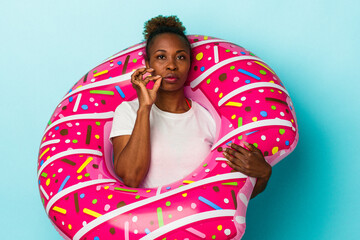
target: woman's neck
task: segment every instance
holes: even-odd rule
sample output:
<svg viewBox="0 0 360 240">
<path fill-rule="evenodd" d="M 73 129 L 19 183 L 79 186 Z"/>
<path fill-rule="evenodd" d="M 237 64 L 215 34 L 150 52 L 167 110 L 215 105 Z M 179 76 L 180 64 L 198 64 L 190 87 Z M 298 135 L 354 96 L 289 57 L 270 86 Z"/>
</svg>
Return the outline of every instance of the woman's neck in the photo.
<svg viewBox="0 0 360 240">
<path fill-rule="evenodd" d="M 190 108 L 186 100 L 185 94 L 184 93 L 184 89 L 180 89 L 179 91 L 174 91 L 170 92 L 159 89 L 155 103 L 157 107 L 163 111 L 174 113 L 182 113 L 187 112 Z"/>
</svg>

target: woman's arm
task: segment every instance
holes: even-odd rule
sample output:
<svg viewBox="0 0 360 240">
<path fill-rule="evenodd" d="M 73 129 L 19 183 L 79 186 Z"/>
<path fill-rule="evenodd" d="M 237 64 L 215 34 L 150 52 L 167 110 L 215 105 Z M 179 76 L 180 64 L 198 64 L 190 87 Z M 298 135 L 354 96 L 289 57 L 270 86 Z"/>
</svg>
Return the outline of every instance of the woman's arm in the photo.
<svg viewBox="0 0 360 240">
<path fill-rule="evenodd" d="M 125 185 L 131 187 L 138 187 L 141 183 L 145 177 L 149 169 L 151 152 L 150 149 L 150 130 L 149 121 L 150 109 L 146 108 L 139 108 L 133 131 L 131 135 L 120 136 L 113 138 L 114 160 L 114 165 L 116 174 L 121 177 Z"/>
<path fill-rule="evenodd" d="M 148 171 L 150 164 L 151 151 L 150 148 L 150 119 L 149 121 L 151 107 L 155 103 L 156 95 L 161 83 L 161 76 L 148 76 L 143 80 L 143 75 L 148 72 L 153 72 L 153 69 L 149 68 L 139 68 L 132 74 L 131 79 L 133 86 L 136 89 L 139 102 L 139 108 L 137 112 L 137 116 L 133 130 L 131 135 L 119 136 L 113 138 L 114 162 L 115 171 L 118 176 L 121 177 L 125 185 L 131 187 L 138 187 L 145 177 Z M 146 86 L 150 81 L 155 81 L 154 85 L 152 89 L 147 89 Z"/>
<path fill-rule="evenodd" d="M 228 164 L 235 170 L 243 173 L 248 176 L 258 178 L 253 191 L 251 198 L 253 198 L 260 193 L 265 190 L 268 181 L 271 175 L 272 171 L 272 167 L 265 160 L 261 151 L 257 148 L 251 144 L 244 142 L 246 146 L 249 150 L 246 149 L 236 144 L 231 144 L 231 148 L 226 148 L 223 153 L 225 157 L 229 160 Z"/>
</svg>

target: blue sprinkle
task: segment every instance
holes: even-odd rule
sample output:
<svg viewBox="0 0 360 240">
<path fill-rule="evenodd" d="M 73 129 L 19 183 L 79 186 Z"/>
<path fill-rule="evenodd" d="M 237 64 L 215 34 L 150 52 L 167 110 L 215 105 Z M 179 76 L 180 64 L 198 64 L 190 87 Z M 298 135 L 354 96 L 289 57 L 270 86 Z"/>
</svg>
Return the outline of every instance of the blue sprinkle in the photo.
<svg viewBox="0 0 360 240">
<path fill-rule="evenodd" d="M 70 175 L 68 175 L 64 180 L 61 185 L 58 191 L 58 192 L 62 191 L 62 190 L 67 182 L 70 178 Z"/>
<path fill-rule="evenodd" d="M 293 109 L 291 108 L 293 107 L 289 106 L 291 110 Z"/>
<path fill-rule="evenodd" d="M 40 163 L 40 166 L 42 166 L 44 162 L 44 161 L 43 159 Z"/>
<path fill-rule="evenodd" d="M 123 63 L 120 61 L 118 61 L 117 64 L 120 65 Z"/>
<path fill-rule="evenodd" d="M 167 190 L 170 190 L 172 188 L 170 187 L 166 187 Z"/>
<path fill-rule="evenodd" d="M 208 200 L 201 196 L 199 196 L 198 199 L 202 202 L 217 210 L 223 209 L 214 203 Z"/>
<path fill-rule="evenodd" d="M 205 68 L 203 65 L 200 69 L 202 73 L 205 69 Z"/>
<path fill-rule="evenodd" d="M 245 80 L 245 84 L 246 82 L 247 84 L 251 82 L 250 80 Z"/>
<path fill-rule="evenodd" d="M 71 90 L 70 88 L 69 93 L 72 92 L 72 88 Z"/>
<path fill-rule="evenodd" d="M 85 196 L 85 194 L 83 192 L 81 195 L 80 193 L 80 197 L 82 200 Z"/>
<path fill-rule="evenodd" d="M 289 145 L 289 141 L 285 141 L 285 145 L 288 146 Z"/>
<path fill-rule="evenodd" d="M 256 79 L 256 80 L 260 80 L 261 78 L 252 73 L 249 72 L 243 69 L 238 69 L 238 72 L 242 73 Z"/>
<path fill-rule="evenodd" d="M 244 55 L 247 53 L 243 52 L 239 52 Z"/>
<path fill-rule="evenodd" d="M 58 130 L 59 128 L 59 126 L 58 126 L 54 128 L 56 129 L 54 130 Z"/>
<path fill-rule="evenodd" d="M 227 146 L 231 146 L 229 145 L 233 142 L 230 141 L 226 143 Z"/>
<path fill-rule="evenodd" d="M 71 97 L 73 96 L 69 97 L 69 102 L 72 102 L 73 101 L 73 97 Z"/>
<path fill-rule="evenodd" d="M 258 130 L 244 134 L 246 135 L 250 135 L 254 133 L 258 132 Z"/>
<path fill-rule="evenodd" d="M 119 86 L 115 86 L 115 87 L 117 91 L 123 99 L 124 97 L 125 99 L 125 94 L 124 93 Z"/>
<path fill-rule="evenodd" d="M 265 111 L 261 111 L 260 114 L 262 117 L 267 117 L 267 112 Z"/>
<path fill-rule="evenodd" d="M 85 104 L 80 107 L 84 110 L 88 110 L 88 106 Z"/>
<path fill-rule="evenodd" d="M 41 182 L 39 179 L 39 184 L 40 186 Z"/>
<path fill-rule="evenodd" d="M 150 233 L 150 230 L 147 228 L 145 228 L 145 233 L 148 234 Z"/>
<path fill-rule="evenodd" d="M 94 240 L 100 240 L 100 238 L 96 236 L 95 238 L 94 236 Z"/>
</svg>

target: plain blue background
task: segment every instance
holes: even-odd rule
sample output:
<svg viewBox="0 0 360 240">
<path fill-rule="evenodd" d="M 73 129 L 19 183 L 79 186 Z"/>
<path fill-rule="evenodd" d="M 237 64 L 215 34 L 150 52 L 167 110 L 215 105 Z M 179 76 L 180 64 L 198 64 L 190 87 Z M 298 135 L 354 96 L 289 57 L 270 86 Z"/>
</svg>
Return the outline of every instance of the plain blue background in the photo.
<svg viewBox="0 0 360 240">
<path fill-rule="evenodd" d="M 1 83 L 0 104 L 1 108 L 0 129 L 1 172 L 0 177 L 0 219 L 1 239 L 61 239 L 46 216 L 39 196 L 36 177 L 36 167 L 38 150 L 43 131 L 50 116 L 64 94 L 90 69 L 111 55 L 142 40 L 143 23 L 150 18 L 159 14 L 177 14 L 186 27 L 188 34 L 201 34 L 219 37 L 234 42 L 247 48 L 266 61 L 277 73 L 289 91 L 295 105 L 300 131 L 300 141 L 295 151 L 287 158 L 274 167 L 273 175 L 265 192 L 250 202 L 247 215 L 247 230 L 243 239 L 285 240 L 324 239 L 359 239 L 360 193 L 358 144 L 360 131 L 359 82 L 360 1 L 309 0 L 185 1 L 48 1 L 0 1 L 0 79 Z"/>
</svg>

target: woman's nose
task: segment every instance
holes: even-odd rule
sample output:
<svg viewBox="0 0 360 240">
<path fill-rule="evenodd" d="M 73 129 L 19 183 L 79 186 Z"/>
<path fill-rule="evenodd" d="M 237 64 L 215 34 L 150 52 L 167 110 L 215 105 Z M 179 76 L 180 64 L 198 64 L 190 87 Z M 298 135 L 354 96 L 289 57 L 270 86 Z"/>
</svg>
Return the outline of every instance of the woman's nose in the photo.
<svg viewBox="0 0 360 240">
<path fill-rule="evenodd" d="M 167 68 L 172 71 L 175 71 L 177 68 L 176 61 L 174 59 L 170 59 L 168 63 Z"/>
</svg>

